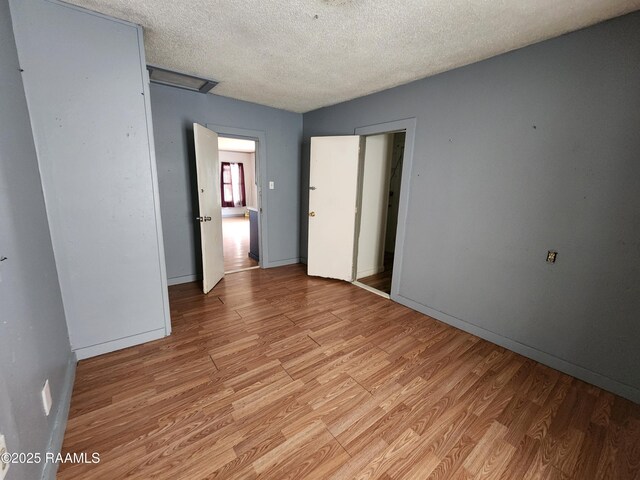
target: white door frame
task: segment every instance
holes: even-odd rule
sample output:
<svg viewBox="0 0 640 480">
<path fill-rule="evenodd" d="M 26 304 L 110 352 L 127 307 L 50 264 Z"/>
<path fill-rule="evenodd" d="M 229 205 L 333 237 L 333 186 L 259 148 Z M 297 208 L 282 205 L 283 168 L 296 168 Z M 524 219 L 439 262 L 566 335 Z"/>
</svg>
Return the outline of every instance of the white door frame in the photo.
<svg viewBox="0 0 640 480">
<path fill-rule="evenodd" d="M 401 180 L 401 187 L 399 203 L 398 219 L 393 267 L 393 272 L 390 299 L 398 302 L 400 282 L 404 252 L 404 243 L 406 231 L 410 183 L 412 169 L 416 127 L 416 117 L 411 118 L 358 127 L 354 129 L 354 134 L 358 135 L 367 136 L 402 131 L 406 131 Z"/>
<path fill-rule="evenodd" d="M 224 137 L 252 140 L 257 142 L 255 161 L 256 176 L 258 195 L 257 202 L 258 214 L 259 256 L 259 264 L 260 268 L 264 268 L 269 264 L 268 257 L 268 241 L 267 236 L 263 233 L 267 231 L 268 211 L 266 198 L 263 194 L 264 186 L 267 185 L 266 166 L 266 132 L 259 130 L 253 130 L 237 127 L 233 127 L 207 123 L 206 127 Z"/>
</svg>

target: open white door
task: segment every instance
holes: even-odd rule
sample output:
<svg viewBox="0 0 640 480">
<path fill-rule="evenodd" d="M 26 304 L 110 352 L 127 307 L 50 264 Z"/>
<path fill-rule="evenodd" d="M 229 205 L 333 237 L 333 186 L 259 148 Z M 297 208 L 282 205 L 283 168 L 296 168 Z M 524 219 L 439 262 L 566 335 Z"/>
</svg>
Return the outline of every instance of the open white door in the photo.
<svg viewBox="0 0 640 480">
<path fill-rule="evenodd" d="M 311 137 L 308 247 L 308 275 L 353 281 L 356 225 L 359 159 L 361 144 L 361 136 L 337 136 L 333 137 Z"/>
<path fill-rule="evenodd" d="M 196 162 L 197 183 L 199 203 L 199 216 L 195 220 L 200 221 L 202 252 L 203 278 L 203 290 L 206 295 L 224 276 L 222 224 L 220 182 L 220 171 L 218 155 L 218 134 L 194 122 L 194 138 Z"/>
</svg>

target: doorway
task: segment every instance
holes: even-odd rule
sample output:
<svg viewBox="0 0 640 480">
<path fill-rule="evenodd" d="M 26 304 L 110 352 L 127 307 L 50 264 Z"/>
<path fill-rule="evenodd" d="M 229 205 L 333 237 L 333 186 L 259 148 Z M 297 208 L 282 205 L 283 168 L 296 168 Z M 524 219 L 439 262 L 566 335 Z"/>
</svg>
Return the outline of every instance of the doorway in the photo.
<svg viewBox="0 0 640 480">
<path fill-rule="evenodd" d="M 256 169 L 256 141 L 252 139 L 230 137 L 219 135 L 218 141 L 221 203 L 224 269 L 226 274 L 242 271 L 259 267 L 259 258 L 258 191 Z"/>
<path fill-rule="evenodd" d="M 360 200 L 355 279 L 357 284 L 386 296 L 390 295 L 393 273 L 402 174 L 406 133 L 401 131 L 364 136 L 364 153 L 362 157 L 360 171 Z"/>
<path fill-rule="evenodd" d="M 236 128 L 211 125 L 203 126 L 194 122 L 194 141 L 199 215 L 195 219 L 200 225 L 203 280 L 203 291 L 206 295 L 226 274 L 260 267 L 266 262 L 263 247 L 265 243 L 261 234 L 261 230 L 265 216 L 262 215 L 261 188 L 264 172 L 260 173 L 260 161 L 266 158 L 264 149 L 265 139 L 264 132 L 255 132 Z M 237 209 L 249 215 L 249 220 L 243 223 L 229 224 L 227 240 L 227 265 L 225 266 L 225 242 L 223 234 L 223 212 L 227 216 L 240 216 Z M 237 265 L 239 260 L 244 261 L 247 257 L 255 262 Z M 248 243 L 245 227 L 248 222 L 249 228 Z M 222 152 L 219 137 L 226 137 L 222 142 Z M 248 191 L 250 204 L 247 204 Z"/>
<path fill-rule="evenodd" d="M 308 275 L 348 281 L 387 298 L 401 298 L 399 280 L 402 276 L 403 254 L 416 125 L 415 117 L 355 128 L 354 135 L 314 136 L 310 137 L 307 267 Z"/>
</svg>

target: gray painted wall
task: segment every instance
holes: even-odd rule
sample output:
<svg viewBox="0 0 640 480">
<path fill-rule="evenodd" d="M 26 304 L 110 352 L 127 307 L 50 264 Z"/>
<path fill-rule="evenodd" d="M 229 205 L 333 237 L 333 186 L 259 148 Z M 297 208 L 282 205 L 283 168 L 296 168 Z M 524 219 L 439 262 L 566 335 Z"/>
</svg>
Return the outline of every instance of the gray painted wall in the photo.
<svg viewBox="0 0 640 480">
<path fill-rule="evenodd" d="M 197 200 L 193 195 L 195 179 L 192 124 L 196 122 L 204 125 L 213 124 L 266 132 L 266 160 L 258 159 L 259 169 L 266 168 L 267 179 L 275 181 L 275 190 L 262 189 L 263 208 L 267 214 L 266 229 L 262 233 L 268 237 L 268 249 L 265 267 L 299 262 L 299 223 L 300 145 L 302 133 L 302 115 L 209 94 L 205 95 L 169 87 L 151 84 L 151 95 L 165 250 L 168 278 L 189 280 L 200 274 L 201 266 L 198 225 L 194 220 L 198 213 Z"/>
<path fill-rule="evenodd" d="M 9 452 L 45 452 L 51 441 L 54 449 L 59 447 L 64 428 L 75 364 L 72 360 L 67 330 L 41 186 L 36 155 L 14 41 L 7 0 L 0 0 L 0 121 L 0 255 L 9 258 L 0 264 L 0 432 L 6 436 Z M 33 480 L 41 477 L 43 465 L 11 465 L 7 479 L 12 480 Z M 54 404 L 49 418 L 44 415 L 40 393 L 46 379 L 50 381 Z"/>
<path fill-rule="evenodd" d="M 640 401 L 640 13 L 634 14 L 417 82 L 305 114 L 301 228 L 301 255 L 306 256 L 308 157 L 308 139 L 315 135 L 354 134 L 354 128 L 416 116 L 417 128 L 410 184 L 406 235 L 399 300 L 436 317 Z M 546 251 L 559 250 L 557 264 L 545 264 Z"/>
<path fill-rule="evenodd" d="M 64 4 L 44 0 L 10 1 L 16 41 L 38 157 L 52 240 L 72 347 L 79 358 L 86 358 L 165 336 L 169 331 L 169 311 L 157 194 L 157 186 L 150 121 L 141 27 Z"/>
</svg>

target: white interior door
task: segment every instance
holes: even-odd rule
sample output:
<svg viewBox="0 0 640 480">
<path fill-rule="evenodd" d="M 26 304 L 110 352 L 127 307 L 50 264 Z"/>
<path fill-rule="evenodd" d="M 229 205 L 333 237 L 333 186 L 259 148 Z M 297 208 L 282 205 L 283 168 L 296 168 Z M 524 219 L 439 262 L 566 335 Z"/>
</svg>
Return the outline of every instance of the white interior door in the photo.
<svg viewBox="0 0 640 480">
<path fill-rule="evenodd" d="M 197 183 L 199 203 L 199 216 L 195 219 L 200 222 L 201 232 L 203 279 L 203 292 L 207 293 L 223 278 L 224 272 L 220 179 L 220 171 L 218 155 L 218 134 L 194 122 L 194 138 L 196 161 Z"/>
<path fill-rule="evenodd" d="M 361 136 L 337 136 L 335 137 L 311 137 L 309 212 L 308 247 L 308 275 L 354 281 L 354 258 L 359 161 L 361 145 Z"/>
</svg>

